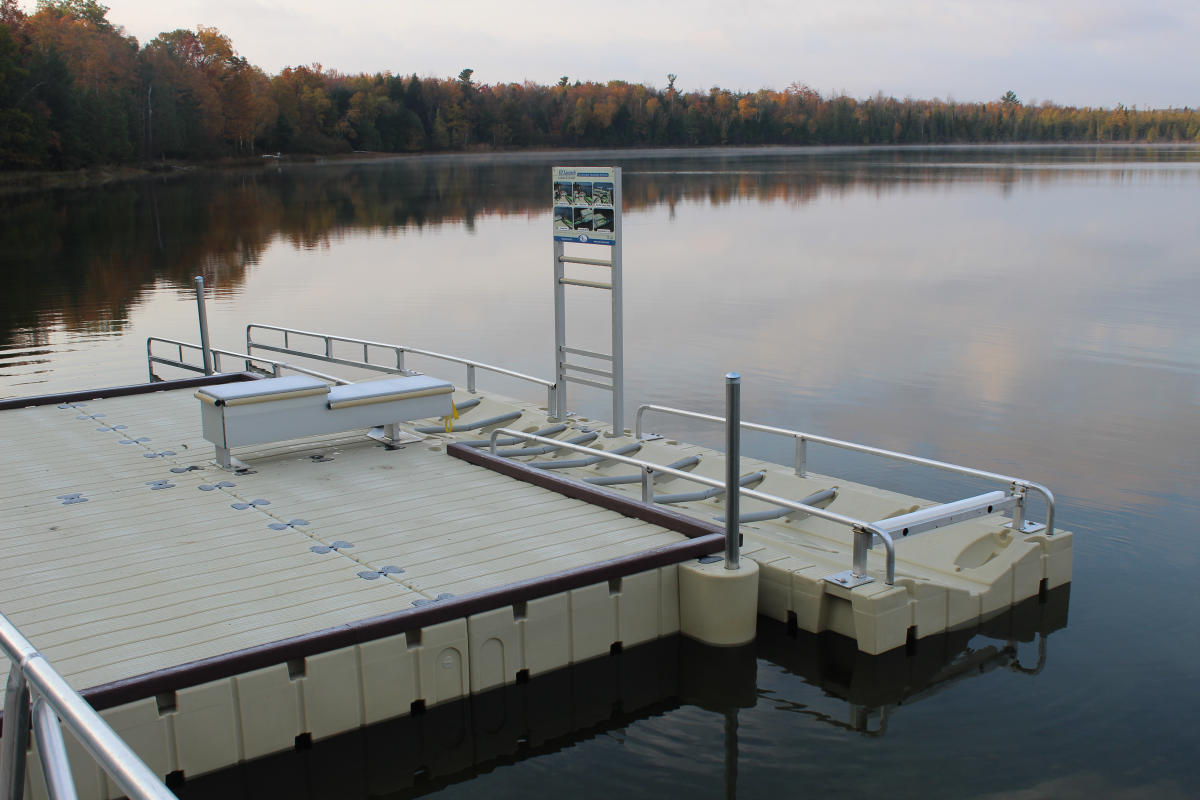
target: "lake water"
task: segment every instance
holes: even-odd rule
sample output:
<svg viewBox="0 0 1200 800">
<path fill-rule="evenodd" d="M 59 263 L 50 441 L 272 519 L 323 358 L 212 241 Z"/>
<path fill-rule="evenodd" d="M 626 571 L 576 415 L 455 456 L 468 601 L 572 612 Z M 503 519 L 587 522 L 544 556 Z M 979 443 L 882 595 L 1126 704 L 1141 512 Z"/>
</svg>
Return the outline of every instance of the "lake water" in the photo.
<svg viewBox="0 0 1200 800">
<path fill-rule="evenodd" d="M 553 377 L 550 165 L 613 164 L 623 166 L 627 414 L 640 402 L 657 402 L 721 413 L 726 371 L 743 374 L 743 417 L 1019 475 L 1048 484 L 1058 496 L 1058 526 L 1076 532 L 1071 590 L 1008 615 L 986 630 L 921 641 L 915 652 L 881 660 L 856 657 L 838 642 L 768 626 L 752 649 L 718 654 L 676 639 L 406 722 L 185 787 L 187 796 L 255 796 L 255 786 L 286 786 L 290 796 L 335 797 L 388 793 L 387 766 L 420 780 L 393 795 L 782 797 L 804 792 L 913 797 L 1186 797 L 1197 792 L 1200 523 L 1200 147 L 687 150 L 425 158 L 182 175 L 91 189 L 0 196 L 0 397 L 144 382 L 146 336 L 197 340 L 191 277 L 206 276 L 214 344 L 239 351 L 247 322 L 289 325 L 461 354 L 547 378 Z M 974 487 L 941 476 L 813 449 L 812 468 L 937 499 L 951 499 Z M 581 289 L 571 296 L 570 338 L 575 346 L 602 349 L 607 297 Z M 569 405 L 588 416 L 609 417 L 607 395 L 581 388 Z M 670 422 L 662 432 L 719 447 L 719 431 Z M 787 445 L 749 436 L 745 453 L 788 462 Z M 543 401 L 522 385 L 481 377 L 481 388 Z M 463 376 L 414 362 L 457 382 Z"/>
</svg>

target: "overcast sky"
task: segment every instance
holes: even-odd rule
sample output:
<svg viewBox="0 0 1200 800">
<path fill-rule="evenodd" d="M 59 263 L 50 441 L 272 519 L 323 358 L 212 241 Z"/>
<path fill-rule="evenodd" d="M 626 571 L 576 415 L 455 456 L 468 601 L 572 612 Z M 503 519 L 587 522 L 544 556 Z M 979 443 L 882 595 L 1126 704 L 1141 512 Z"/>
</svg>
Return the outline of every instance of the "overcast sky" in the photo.
<svg viewBox="0 0 1200 800">
<path fill-rule="evenodd" d="M 678 74 L 677 88 L 783 89 L 795 81 L 827 94 L 841 91 L 859 98 L 875 94 L 970 101 L 995 99 L 1011 88 L 1025 102 L 1049 100 L 1064 105 L 1200 106 L 1200 0 L 777 0 L 662 2 L 658 0 L 595 0 L 586 3 L 536 0 L 359 0 L 338 3 L 325 0 L 106 0 L 110 19 L 145 43 L 164 30 L 210 25 L 227 34 L 240 54 L 272 75 L 287 66 L 314 62 L 348 73 L 386 71 L 446 78 L 470 66 L 477 82 L 592 80 L 618 79 L 665 87 L 668 73 Z"/>
</svg>

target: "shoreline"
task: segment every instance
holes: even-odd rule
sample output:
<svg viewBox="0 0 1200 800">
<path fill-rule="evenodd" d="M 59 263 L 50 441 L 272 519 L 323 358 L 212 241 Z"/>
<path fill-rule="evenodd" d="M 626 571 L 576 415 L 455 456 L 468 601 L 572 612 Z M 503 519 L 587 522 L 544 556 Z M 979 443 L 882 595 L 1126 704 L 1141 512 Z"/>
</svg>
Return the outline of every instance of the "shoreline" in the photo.
<svg viewBox="0 0 1200 800">
<path fill-rule="evenodd" d="M 498 157 L 507 159 L 517 157 L 541 158 L 557 154 L 571 157 L 614 154 L 624 157 L 668 157 L 682 155 L 735 155 L 763 152 L 819 153 L 856 151 L 921 150 L 1030 150 L 1048 148 L 1162 149 L 1169 148 L 1195 149 L 1200 154 L 1200 142 L 963 142 L 939 144 L 892 144 L 746 145 L 631 147 L 530 148 L 499 150 L 484 146 L 466 150 L 406 153 L 357 151 L 327 155 L 309 154 L 281 155 L 262 154 L 257 156 L 199 161 L 172 161 L 90 167 L 74 170 L 0 171 L 0 196 L 36 191 L 92 188 L 125 181 L 156 177 L 172 177 L 200 172 L 236 170 L 275 166 L 307 166 L 331 163 L 350 164 L 409 159 L 464 160 Z"/>
</svg>

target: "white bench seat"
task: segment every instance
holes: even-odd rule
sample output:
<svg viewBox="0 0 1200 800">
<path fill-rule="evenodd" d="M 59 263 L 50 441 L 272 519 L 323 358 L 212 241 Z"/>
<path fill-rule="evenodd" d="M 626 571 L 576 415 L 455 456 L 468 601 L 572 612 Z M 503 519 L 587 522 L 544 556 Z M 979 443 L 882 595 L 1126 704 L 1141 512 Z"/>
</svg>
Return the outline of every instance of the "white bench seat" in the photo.
<svg viewBox="0 0 1200 800">
<path fill-rule="evenodd" d="M 438 398 L 430 403 L 435 410 L 431 413 L 408 418 L 415 419 L 449 413 L 445 395 L 453 393 L 453 386 L 446 381 L 422 375 L 418 376 L 391 378 L 333 387 L 329 391 L 327 402 L 329 408 L 334 410 L 395 401 L 411 402 L 424 398 Z"/>
<path fill-rule="evenodd" d="M 217 462 L 228 468 L 232 463 L 229 451 L 235 447 L 383 426 L 393 439 L 397 434 L 396 423 L 451 414 L 453 385 L 445 381 L 427 376 L 402 376 L 332 387 L 317 379 L 305 376 L 287 376 L 203 388 L 194 394 L 201 402 L 203 437 L 215 445 Z"/>
</svg>

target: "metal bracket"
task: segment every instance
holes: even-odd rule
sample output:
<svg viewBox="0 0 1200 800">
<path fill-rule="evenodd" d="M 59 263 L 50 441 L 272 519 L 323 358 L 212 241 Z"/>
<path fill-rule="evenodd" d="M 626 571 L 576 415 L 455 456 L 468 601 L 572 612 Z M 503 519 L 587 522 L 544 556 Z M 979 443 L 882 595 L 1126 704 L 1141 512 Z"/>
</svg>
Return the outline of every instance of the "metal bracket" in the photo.
<svg viewBox="0 0 1200 800">
<path fill-rule="evenodd" d="M 1025 521 L 1017 532 L 1024 534 L 1031 534 L 1045 531 L 1046 525 L 1042 523 L 1037 523 L 1029 521 Z M 1006 523 L 1002 526 L 1011 529 L 1013 528 L 1013 524 L 1011 521 Z"/>
<path fill-rule="evenodd" d="M 655 441 L 665 439 L 664 435 L 656 433 L 643 433 L 639 439 L 641 441 Z"/>
<path fill-rule="evenodd" d="M 367 436 L 372 439 L 380 442 L 386 446 L 393 447 L 400 445 L 414 443 L 422 441 L 426 438 L 397 428 L 390 436 L 387 427 L 394 427 L 393 426 L 375 426 L 368 430 Z"/>
<path fill-rule="evenodd" d="M 826 576 L 823 580 L 845 588 L 851 589 L 874 582 L 874 578 L 864 574 L 856 574 L 852 569 Z"/>
</svg>

